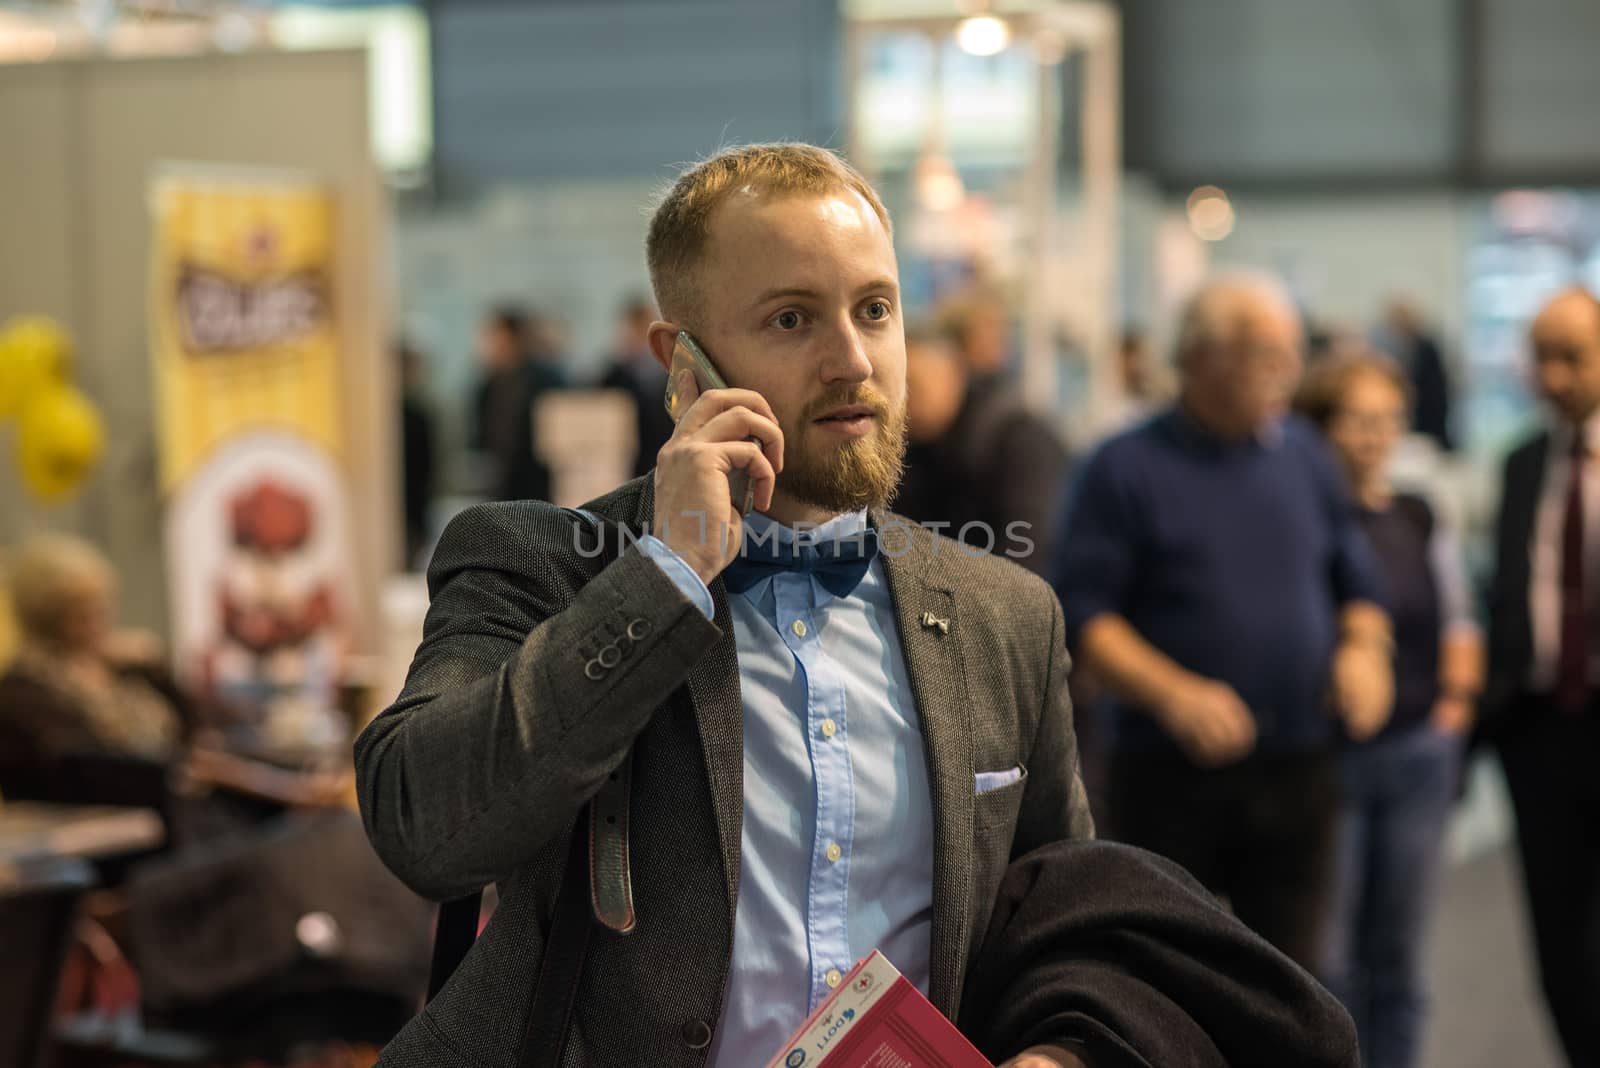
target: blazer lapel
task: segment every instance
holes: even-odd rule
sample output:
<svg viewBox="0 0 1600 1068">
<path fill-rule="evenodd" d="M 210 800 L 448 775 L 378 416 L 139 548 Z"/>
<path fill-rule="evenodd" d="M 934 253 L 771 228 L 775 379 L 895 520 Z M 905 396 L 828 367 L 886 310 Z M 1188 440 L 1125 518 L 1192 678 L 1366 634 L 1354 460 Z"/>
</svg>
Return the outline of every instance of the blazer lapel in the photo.
<svg viewBox="0 0 1600 1068">
<path fill-rule="evenodd" d="M 952 1019 L 957 1012 L 968 940 L 972 872 L 970 858 L 973 830 L 974 778 L 968 698 L 962 659 L 963 633 L 960 623 L 960 606 L 952 586 L 938 574 L 927 532 L 892 521 L 883 531 L 883 561 L 901 645 L 922 730 L 932 790 L 935 840 L 929 994 L 932 1003 Z"/>
<path fill-rule="evenodd" d="M 718 578 L 710 586 L 715 608 L 714 620 L 723 636 L 696 664 L 688 679 L 708 782 L 710 786 L 724 868 L 729 916 L 736 907 L 742 835 L 743 715 L 735 633 L 729 603 L 723 582 Z"/>
<path fill-rule="evenodd" d="M 1544 483 L 1553 437 L 1548 431 L 1538 437 L 1537 446 L 1532 450 L 1528 460 L 1526 477 L 1518 480 L 1522 484 L 1516 488 L 1522 500 L 1519 510 L 1519 519 L 1523 528 L 1519 544 L 1531 546 L 1532 538 L 1536 529 L 1540 502 L 1544 493 Z"/>
<path fill-rule="evenodd" d="M 696 664 L 687 678 L 707 780 L 709 785 L 723 864 L 728 913 L 731 918 L 736 907 L 740 860 L 743 806 L 743 716 L 735 634 L 725 587 L 720 578 L 709 584 L 714 604 L 714 620 L 723 636 Z M 649 532 L 653 525 L 654 497 L 653 477 L 646 476 L 643 481 L 635 520 L 638 531 Z"/>
</svg>

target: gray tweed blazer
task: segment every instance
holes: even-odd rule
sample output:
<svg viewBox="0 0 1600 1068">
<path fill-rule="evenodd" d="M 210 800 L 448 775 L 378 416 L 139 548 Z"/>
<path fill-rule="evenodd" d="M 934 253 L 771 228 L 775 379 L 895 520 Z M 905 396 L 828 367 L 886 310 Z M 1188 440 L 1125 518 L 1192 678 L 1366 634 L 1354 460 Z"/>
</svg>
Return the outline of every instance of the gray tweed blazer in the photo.
<svg viewBox="0 0 1600 1068">
<path fill-rule="evenodd" d="M 581 553 L 572 517 L 547 503 L 517 502 L 471 508 L 449 525 L 432 560 L 426 631 L 399 699 L 364 731 L 355 744 L 361 810 L 372 844 L 389 867 L 417 892 L 443 901 L 496 883 L 501 901 L 489 925 L 444 990 L 389 1044 L 380 1063 L 391 1068 L 515 1068 L 574 819 L 633 746 L 630 848 L 637 927 L 626 935 L 597 927 L 589 942 L 563 1066 L 700 1066 L 719 1016 L 732 951 L 743 803 L 742 706 L 733 627 L 723 583 L 714 581 L 715 621 L 708 621 L 654 563 L 633 547 L 605 566 Z M 1092 823 L 1080 779 L 1067 687 L 1068 662 L 1060 606 L 1048 585 L 1006 559 L 967 556 L 950 541 L 909 525 L 884 537 L 884 564 L 925 742 L 934 796 L 935 842 L 930 997 L 948 1017 L 956 1015 L 968 966 L 988 923 L 996 892 L 1010 860 L 1055 839 L 1092 837 Z M 650 530 L 654 485 L 646 476 L 587 506 L 598 516 L 636 531 Z M 1024 767 L 1022 781 L 977 795 L 974 773 Z M 598 649 L 631 631 L 626 654 L 609 672 L 589 667 Z M 947 630 L 922 624 L 927 611 L 950 622 Z"/>
</svg>

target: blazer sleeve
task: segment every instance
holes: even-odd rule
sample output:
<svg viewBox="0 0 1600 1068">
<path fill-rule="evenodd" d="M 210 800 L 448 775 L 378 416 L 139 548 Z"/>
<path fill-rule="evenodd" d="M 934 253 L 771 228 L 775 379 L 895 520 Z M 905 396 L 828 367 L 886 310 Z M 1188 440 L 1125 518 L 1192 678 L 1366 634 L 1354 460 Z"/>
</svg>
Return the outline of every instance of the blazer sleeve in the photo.
<svg viewBox="0 0 1600 1068">
<path fill-rule="evenodd" d="M 1512 712 L 1512 706 L 1528 675 L 1532 653 L 1529 599 L 1530 570 L 1529 541 L 1534 528 L 1542 485 L 1544 438 L 1540 438 L 1513 451 L 1502 466 L 1500 503 L 1496 514 L 1494 568 L 1487 595 L 1488 641 L 1488 680 L 1479 711 L 1478 735 L 1487 739 L 1496 735 L 1505 725 Z"/>
<path fill-rule="evenodd" d="M 582 575 L 558 583 L 562 566 L 577 566 L 571 519 L 555 507 L 487 506 L 465 511 L 444 532 L 430 569 L 431 602 L 424 633 L 399 699 L 368 726 L 354 746 L 362 818 L 375 849 L 395 874 L 422 895 L 441 900 L 461 896 L 508 877 L 572 824 L 579 810 L 621 762 L 657 707 L 688 678 L 690 668 L 722 635 L 654 562 L 632 545 L 567 599 L 559 590 L 582 583 Z"/>
<path fill-rule="evenodd" d="M 1343 1006 L 1308 974 L 1229 913 L 1190 874 L 1169 860 L 1120 843 L 1060 842 L 1013 861 L 998 892 L 980 948 L 968 974 L 958 1021 L 962 1031 L 995 1064 L 1035 1044 L 1076 1041 L 1096 1068 L 1227 1068 L 1231 1066 L 1291 1065 L 1295 1068 L 1356 1068 L 1360 1059 L 1355 1028 Z"/>
<path fill-rule="evenodd" d="M 1065 623 L 1060 603 L 1045 587 L 1052 621 L 1050 647 L 1044 701 L 1028 764 L 1028 779 L 1010 854 L 1014 859 L 1042 846 L 1066 839 L 1092 839 L 1096 833 L 1081 775 L 1072 704 L 1067 686 L 1071 663 L 1065 642 Z"/>
</svg>

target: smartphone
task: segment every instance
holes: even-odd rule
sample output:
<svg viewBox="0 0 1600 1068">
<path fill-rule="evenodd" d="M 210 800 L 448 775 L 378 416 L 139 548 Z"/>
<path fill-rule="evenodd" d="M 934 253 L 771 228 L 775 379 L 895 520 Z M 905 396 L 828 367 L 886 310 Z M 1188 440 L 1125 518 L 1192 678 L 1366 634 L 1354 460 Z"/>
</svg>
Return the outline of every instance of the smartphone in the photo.
<svg viewBox="0 0 1600 1068">
<path fill-rule="evenodd" d="M 692 373 L 699 391 L 728 388 L 726 382 L 694 338 L 686 331 L 680 331 L 676 338 L 669 373 L 667 390 L 664 401 L 667 412 L 674 422 L 678 422 L 687 406 L 675 387 L 679 372 L 686 369 Z M 728 475 L 731 499 L 745 516 L 753 510 L 753 488 L 747 470 L 735 467 Z M 754 437 L 747 439 L 759 445 L 760 441 Z"/>
</svg>

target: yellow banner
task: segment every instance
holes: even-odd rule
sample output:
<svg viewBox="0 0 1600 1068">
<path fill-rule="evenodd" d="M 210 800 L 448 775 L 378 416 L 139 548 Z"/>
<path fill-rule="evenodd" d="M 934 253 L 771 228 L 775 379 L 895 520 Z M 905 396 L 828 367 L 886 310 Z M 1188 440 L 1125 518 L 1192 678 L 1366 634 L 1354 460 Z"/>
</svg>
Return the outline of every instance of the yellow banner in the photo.
<svg viewBox="0 0 1600 1068">
<path fill-rule="evenodd" d="M 341 453 L 337 346 L 332 296 L 334 203 L 329 191 L 312 183 L 246 178 L 166 177 L 154 185 L 154 261 L 151 279 L 151 346 L 159 415 L 161 485 L 168 495 L 195 472 L 230 438 L 248 430 L 279 430 L 307 440 L 337 458 Z"/>
</svg>

